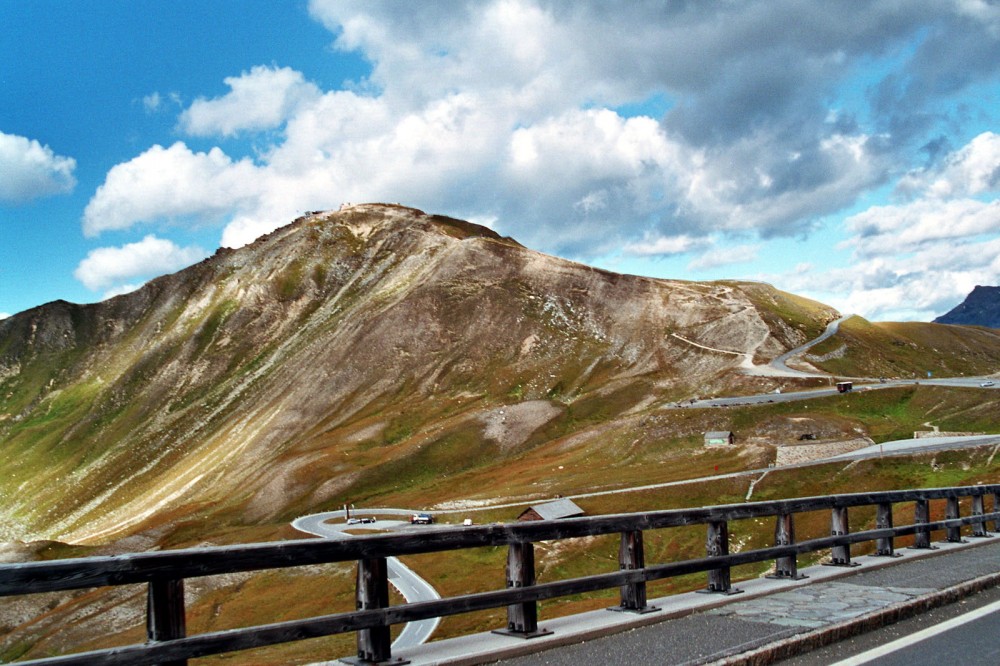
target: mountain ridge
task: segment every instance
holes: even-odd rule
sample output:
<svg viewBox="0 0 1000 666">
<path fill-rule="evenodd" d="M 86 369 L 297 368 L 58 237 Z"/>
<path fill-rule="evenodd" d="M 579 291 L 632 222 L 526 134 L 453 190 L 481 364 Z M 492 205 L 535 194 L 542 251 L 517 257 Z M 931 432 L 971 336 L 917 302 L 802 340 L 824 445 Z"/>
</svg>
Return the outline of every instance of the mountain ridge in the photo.
<svg viewBox="0 0 1000 666">
<path fill-rule="evenodd" d="M 152 281 L 137 291 L 93 305 L 47 304 L 0 322 L 0 450 L 10 462 L 6 481 L 0 481 L 0 538 L 52 538 L 85 543 L 106 541 L 161 522 L 174 523 L 214 505 L 236 522 L 267 520 L 392 487 L 394 473 L 409 475 L 405 483 L 451 500 L 435 479 L 573 433 L 580 414 L 589 409 L 612 421 L 638 409 L 731 384 L 740 357 L 693 348 L 668 334 L 679 333 L 710 346 L 769 359 L 809 338 L 837 313 L 761 284 L 695 283 L 620 275 L 534 252 L 484 227 L 395 205 L 363 204 L 335 212 L 311 213 L 239 250 L 223 250 L 190 268 Z"/>
<path fill-rule="evenodd" d="M 977 285 L 960 304 L 945 314 L 932 320 L 936 323 L 980 326 L 991 328 L 1000 329 L 1000 286 L 983 286 Z"/>
</svg>

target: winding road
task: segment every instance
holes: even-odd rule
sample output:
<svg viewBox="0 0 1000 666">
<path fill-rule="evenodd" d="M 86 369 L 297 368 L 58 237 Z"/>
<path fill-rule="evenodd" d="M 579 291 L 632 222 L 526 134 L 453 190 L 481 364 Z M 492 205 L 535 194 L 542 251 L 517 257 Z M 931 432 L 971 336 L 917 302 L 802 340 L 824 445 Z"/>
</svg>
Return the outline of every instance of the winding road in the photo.
<svg viewBox="0 0 1000 666">
<path fill-rule="evenodd" d="M 757 469 L 633 487 L 591 492 L 565 496 L 572 500 L 615 494 L 644 491 L 738 477 L 760 477 L 753 480 L 747 497 L 749 501 L 755 482 L 771 471 L 801 467 L 837 461 L 852 461 L 876 457 L 907 455 L 918 451 L 954 449 L 990 445 L 995 447 L 994 454 L 1000 451 L 1000 435 L 986 435 L 900 440 L 881 444 L 823 459 L 783 466 Z M 743 371 L 748 374 L 782 377 L 833 377 L 823 373 L 811 373 L 790 368 L 787 362 L 835 334 L 841 323 L 854 315 L 846 315 L 830 323 L 821 336 L 774 359 L 766 366 L 753 366 L 750 353 L 715 350 L 744 356 Z M 696 400 L 668 405 L 665 409 L 718 407 L 811 399 L 839 394 L 835 387 L 750 396 Z M 395 557 L 386 559 L 390 582 L 408 602 L 428 601 L 442 598 L 431 585 Z M 302 516 L 291 523 L 294 528 L 305 533 L 333 540 L 352 537 L 346 530 L 360 526 L 346 524 L 346 511 L 341 510 Z M 353 510 L 356 516 L 404 516 L 419 512 L 435 515 L 452 515 L 507 508 L 520 508 L 539 503 L 537 499 L 520 502 L 438 510 L 390 508 Z M 857 391 L 876 390 L 917 383 L 930 385 L 1000 389 L 1000 384 L 983 387 L 982 383 L 996 377 L 968 377 L 919 380 L 890 380 L 868 379 L 871 383 L 856 387 Z M 439 618 L 408 623 L 392 645 L 397 649 L 417 646 L 427 641 L 440 622 Z M 427 526 L 411 525 L 408 521 L 386 520 L 371 526 L 381 531 L 427 530 Z M 704 345 L 675 336 L 688 343 L 700 347 Z"/>
<path fill-rule="evenodd" d="M 828 324 L 824 332 L 818 337 L 797 348 L 791 350 L 779 356 L 770 362 L 767 367 L 774 371 L 777 374 L 771 376 L 828 376 L 824 374 L 813 374 L 793 369 L 787 366 L 787 361 L 794 357 L 803 353 L 812 347 L 822 342 L 836 334 L 839 329 L 840 324 L 855 315 L 849 314 L 841 317 Z"/>
<path fill-rule="evenodd" d="M 386 559 L 389 581 L 408 603 L 441 599 L 440 595 L 429 583 L 393 556 Z M 346 511 L 335 511 L 303 516 L 292 522 L 292 526 L 297 530 L 320 537 L 332 539 L 342 539 L 352 537 L 345 530 L 357 527 L 346 523 Z M 417 646 L 427 641 L 438 626 L 440 617 L 407 623 L 391 646 L 398 649 Z M 378 529 L 388 529 L 395 530 L 414 527 L 407 522 L 395 520 L 376 522 Z M 366 515 L 397 515 L 410 513 L 404 510 L 390 509 L 372 509 L 361 512 Z M 345 522 L 330 522 L 338 519 Z"/>
</svg>

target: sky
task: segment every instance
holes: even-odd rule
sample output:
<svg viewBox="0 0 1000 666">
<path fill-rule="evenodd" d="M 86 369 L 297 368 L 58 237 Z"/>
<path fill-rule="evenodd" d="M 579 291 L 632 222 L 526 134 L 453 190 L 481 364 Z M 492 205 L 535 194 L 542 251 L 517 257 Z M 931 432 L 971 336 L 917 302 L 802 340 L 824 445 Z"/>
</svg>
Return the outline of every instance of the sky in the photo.
<svg viewBox="0 0 1000 666">
<path fill-rule="evenodd" d="M 877 321 L 928 321 L 958 305 L 976 285 L 1000 285 L 1000 3 L 986 0 L 863 1 L 735 0 L 729 2 L 488 0 L 431 2 L 220 0 L 36 0 L 3 3 L 0 21 L 0 318 L 58 299 L 87 304 L 135 289 L 149 279 L 197 263 L 221 246 L 239 247 L 311 210 L 337 209 L 342 203 L 392 202 L 485 224 L 535 250 L 619 272 L 683 280 L 755 279 Z"/>
</svg>

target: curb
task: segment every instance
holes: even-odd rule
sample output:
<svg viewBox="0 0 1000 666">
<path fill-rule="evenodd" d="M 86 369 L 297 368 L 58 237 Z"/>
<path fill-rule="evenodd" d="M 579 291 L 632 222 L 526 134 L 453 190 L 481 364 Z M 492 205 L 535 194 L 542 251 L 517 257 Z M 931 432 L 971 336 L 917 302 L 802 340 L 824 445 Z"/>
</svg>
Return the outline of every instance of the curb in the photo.
<svg viewBox="0 0 1000 666">
<path fill-rule="evenodd" d="M 981 577 L 861 616 L 802 634 L 770 643 L 752 650 L 711 662 L 706 666 L 765 666 L 855 636 L 910 618 L 932 609 L 947 605 L 982 591 L 1000 585 L 1000 572 Z"/>
</svg>

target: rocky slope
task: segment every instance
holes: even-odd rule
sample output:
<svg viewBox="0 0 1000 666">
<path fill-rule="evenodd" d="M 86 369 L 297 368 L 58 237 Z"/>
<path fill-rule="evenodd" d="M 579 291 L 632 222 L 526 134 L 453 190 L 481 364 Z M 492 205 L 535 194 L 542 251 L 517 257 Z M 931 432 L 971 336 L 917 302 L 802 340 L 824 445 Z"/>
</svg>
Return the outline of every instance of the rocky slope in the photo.
<svg viewBox="0 0 1000 666">
<path fill-rule="evenodd" d="M 136 292 L 90 306 L 56 302 L 0 320 L 0 540 L 49 538 L 95 544 L 197 516 L 221 526 L 275 520 L 403 487 L 435 501 L 462 498 L 442 481 L 466 469 L 500 462 L 529 448 L 574 438 L 670 400 L 733 388 L 741 356 L 711 350 L 750 353 L 761 363 L 817 334 L 836 312 L 761 284 L 680 282 L 619 275 L 536 253 L 483 227 L 398 206 L 372 204 L 308 215 L 240 250 L 222 252 L 181 272 L 154 280 Z"/>
<path fill-rule="evenodd" d="M 944 315 L 935 319 L 935 323 L 955 324 L 979 326 L 1000 329 L 1000 287 L 982 286 L 976 286 L 963 302 Z"/>
</svg>

